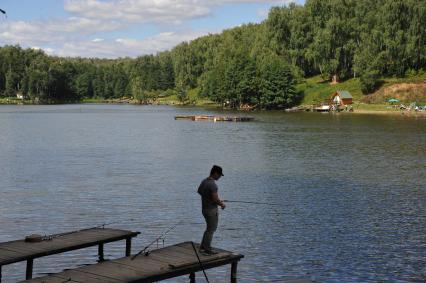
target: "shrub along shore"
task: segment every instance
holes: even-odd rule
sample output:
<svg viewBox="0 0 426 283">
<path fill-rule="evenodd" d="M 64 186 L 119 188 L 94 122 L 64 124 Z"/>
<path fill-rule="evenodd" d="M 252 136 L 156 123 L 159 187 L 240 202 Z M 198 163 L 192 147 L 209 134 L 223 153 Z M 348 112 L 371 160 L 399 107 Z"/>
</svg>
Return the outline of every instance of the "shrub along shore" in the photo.
<svg viewBox="0 0 426 283">
<path fill-rule="evenodd" d="M 398 106 L 402 104 L 409 106 L 413 101 L 422 106 L 426 106 L 426 73 L 422 73 L 414 76 L 409 76 L 402 78 L 385 78 L 381 79 L 381 85 L 373 94 L 365 95 L 362 92 L 359 79 L 350 79 L 341 83 L 332 85 L 329 81 L 325 81 L 319 76 L 308 78 L 296 86 L 296 90 L 304 94 L 300 104 L 302 106 L 308 107 L 312 105 L 320 104 L 325 101 L 337 90 L 348 90 L 354 98 L 353 110 L 357 113 L 366 113 L 395 114 L 408 113 L 405 111 L 401 111 Z M 222 108 L 223 105 L 209 99 L 199 97 L 197 88 L 189 91 L 188 99 L 182 102 L 174 92 L 159 92 L 151 95 L 151 98 L 145 102 L 136 99 L 132 97 L 107 98 L 99 97 L 85 98 L 75 103 L 97 103 L 120 104 L 142 104 L 163 105 L 180 106 L 185 105 L 192 106 Z M 4 97 L 0 99 L 0 104 L 35 104 L 29 100 L 22 100 L 15 97 Z M 386 102 L 391 98 L 397 98 L 401 101 L 397 105 Z"/>
</svg>

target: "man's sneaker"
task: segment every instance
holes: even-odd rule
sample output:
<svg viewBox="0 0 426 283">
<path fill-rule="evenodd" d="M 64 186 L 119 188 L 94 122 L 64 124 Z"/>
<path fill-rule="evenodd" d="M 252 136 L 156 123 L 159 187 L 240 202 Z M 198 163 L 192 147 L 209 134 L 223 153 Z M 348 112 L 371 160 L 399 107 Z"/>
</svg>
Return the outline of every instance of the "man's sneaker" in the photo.
<svg viewBox="0 0 426 283">
<path fill-rule="evenodd" d="M 207 250 L 203 249 L 202 251 L 200 250 L 203 255 L 214 255 L 218 253 L 212 250 Z"/>
</svg>

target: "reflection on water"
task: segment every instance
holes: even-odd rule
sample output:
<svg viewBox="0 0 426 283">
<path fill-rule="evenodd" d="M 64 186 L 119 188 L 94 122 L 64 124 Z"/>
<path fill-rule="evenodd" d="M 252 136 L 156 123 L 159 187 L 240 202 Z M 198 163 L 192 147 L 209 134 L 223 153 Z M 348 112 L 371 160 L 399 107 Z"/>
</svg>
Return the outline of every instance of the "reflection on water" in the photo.
<svg viewBox="0 0 426 283">
<path fill-rule="evenodd" d="M 221 213 L 220 226 L 214 240 L 217 246 L 240 252 L 246 256 L 239 266 L 240 282 L 278 282 L 286 278 L 305 278 L 322 282 L 378 282 L 383 281 L 420 282 L 426 280 L 426 201 L 426 120 L 393 116 L 353 115 L 327 115 L 304 113 L 259 112 L 253 114 L 258 121 L 251 123 L 219 123 L 175 121 L 174 115 L 215 114 L 214 110 L 122 105 L 64 105 L 60 106 L 0 106 L 0 164 L 2 180 L 0 184 L 0 241 L 13 240 L 32 233 L 49 234 L 94 226 L 122 219 L 115 227 L 142 231 L 133 244 L 134 253 L 181 219 L 185 222 L 167 236 L 166 245 L 189 240 L 199 241 L 204 229 L 196 187 L 207 174 L 212 164 L 220 164 L 224 169 L 225 177 L 219 181 L 220 192 L 225 199 L 279 203 L 278 207 L 232 203 Z M 97 249 L 93 248 L 35 260 L 35 273 L 57 272 L 63 269 L 95 262 Z M 25 267 L 22 263 L 3 267 L 3 277 L 7 283 L 23 278 Z M 231 275 L 228 267 L 207 271 L 212 282 L 223 282 Z M 106 256 L 118 257 L 124 254 L 124 242 L 106 245 Z M 187 278 L 180 278 L 169 282 L 187 282 Z"/>
</svg>

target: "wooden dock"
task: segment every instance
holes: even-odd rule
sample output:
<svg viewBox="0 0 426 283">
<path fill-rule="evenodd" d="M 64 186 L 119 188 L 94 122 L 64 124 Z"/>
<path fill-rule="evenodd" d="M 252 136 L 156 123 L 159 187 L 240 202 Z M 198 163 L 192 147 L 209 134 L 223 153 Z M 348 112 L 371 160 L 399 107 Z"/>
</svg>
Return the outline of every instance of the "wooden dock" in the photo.
<svg viewBox="0 0 426 283">
<path fill-rule="evenodd" d="M 200 121 L 204 121 L 223 122 L 245 122 L 254 121 L 254 117 L 246 116 L 223 116 L 203 115 L 194 115 L 192 116 L 175 116 L 175 120 L 183 120 Z"/>
<path fill-rule="evenodd" d="M 130 282 L 136 283 L 141 282 L 154 282 L 185 275 L 189 275 L 190 282 L 195 283 L 195 272 L 204 270 L 220 266 L 231 264 L 231 283 L 237 282 L 237 263 L 245 256 L 216 248 L 217 254 L 208 256 L 198 253 L 199 244 L 195 244 L 195 252 L 191 242 L 186 242 L 152 251 L 148 254 L 142 254 L 134 258 L 126 257 L 120 259 L 102 262 L 96 264 L 78 268 L 47 276 L 24 281 L 30 283 L 58 283 L 69 282 L 73 283 L 78 282 L 83 283 L 102 282 L 107 283 Z M 198 261 L 197 254 L 201 260 Z"/>
<path fill-rule="evenodd" d="M 126 240 L 126 248 L 125 253 L 128 257 L 131 253 L 131 239 L 140 233 L 124 230 L 104 228 L 90 228 L 66 233 L 41 237 L 38 242 L 29 242 L 22 240 L 0 243 L 0 283 L 1 281 L 1 266 L 23 261 L 27 261 L 26 274 L 26 279 L 31 279 L 33 270 L 34 259 L 46 256 L 70 251 L 94 246 L 98 246 L 99 256 L 99 261 L 104 261 L 104 244 L 122 240 Z"/>
</svg>

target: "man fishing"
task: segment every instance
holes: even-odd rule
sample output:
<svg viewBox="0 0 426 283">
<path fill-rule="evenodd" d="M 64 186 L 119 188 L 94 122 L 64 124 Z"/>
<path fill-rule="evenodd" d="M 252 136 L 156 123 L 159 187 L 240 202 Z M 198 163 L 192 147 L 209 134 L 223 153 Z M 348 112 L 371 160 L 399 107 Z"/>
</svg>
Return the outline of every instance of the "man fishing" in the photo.
<svg viewBox="0 0 426 283">
<path fill-rule="evenodd" d="M 205 219 L 206 223 L 206 229 L 204 233 L 200 248 L 200 252 L 204 254 L 211 255 L 215 254 L 211 246 L 213 235 L 217 228 L 218 224 L 218 205 L 224 210 L 226 206 L 223 201 L 219 199 L 218 192 L 218 187 L 216 183 L 223 175 L 221 166 L 214 165 L 211 170 L 210 176 L 202 181 L 198 189 L 198 193 L 201 195 L 202 203 L 202 213 Z"/>
</svg>

